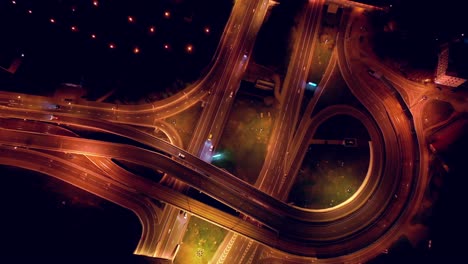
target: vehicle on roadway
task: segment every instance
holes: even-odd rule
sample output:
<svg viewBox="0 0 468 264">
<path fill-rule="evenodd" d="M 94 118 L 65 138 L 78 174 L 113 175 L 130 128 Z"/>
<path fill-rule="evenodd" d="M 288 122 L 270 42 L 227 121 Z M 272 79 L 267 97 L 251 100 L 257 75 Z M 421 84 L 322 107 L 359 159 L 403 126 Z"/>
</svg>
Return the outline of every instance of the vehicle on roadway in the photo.
<svg viewBox="0 0 468 264">
<path fill-rule="evenodd" d="M 346 147 L 356 147 L 357 145 L 357 140 L 354 138 L 345 138 L 343 141 L 343 145 Z"/>
<path fill-rule="evenodd" d="M 382 73 L 381 72 L 377 72 L 371 69 L 370 70 L 369 68 L 368 73 L 375 78 L 380 79 L 382 77 Z"/>
<path fill-rule="evenodd" d="M 185 159 L 185 155 L 181 153 L 178 153 L 178 157 L 182 159 Z"/>
<path fill-rule="evenodd" d="M 187 211 L 181 210 L 180 209 L 179 215 L 182 215 L 184 219 L 187 219 Z"/>
</svg>

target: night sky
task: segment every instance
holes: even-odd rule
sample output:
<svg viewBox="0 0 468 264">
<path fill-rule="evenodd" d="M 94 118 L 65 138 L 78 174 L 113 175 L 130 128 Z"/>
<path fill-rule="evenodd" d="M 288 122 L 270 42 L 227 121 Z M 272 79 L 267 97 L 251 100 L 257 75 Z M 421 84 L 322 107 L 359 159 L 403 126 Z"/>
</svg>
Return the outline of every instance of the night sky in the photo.
<svg viewBox="0 0 468 264">
<path fill-rule="evenodd" d="M 87 89 L 89 98 L 94 99 L 113 89 L 117 90 L 116 97 L 131 100 L 137 100 L 154 91 L 163 91 L 178 79 L 188 82 L 198 79 L 213 55 L 232 7 L 232 0 L 122 0 L 85 1 L 45 0 L 19 1 L 0 1 L 0 66 L 6 67 L 16 57 L 23 55 L 23 64 L 14 76 L 0 75 L 1 89 L 36 94 L 51 94 L 62 82 L 81 84 Z M 146 258 L 131 255 L 138 242 L 141 227 L 135 215 L 129 211 L 55 179 L 16 168 L 1 166 L 0 173 L 2 180 L 0 203 L 3 211 L 0 223 L 0 229 L 3 245 L 0 249 L 2 263 L 22 263 L 34 256 L 36 261 L 63 263 L 152 263 Z M 465 165 L 467 154 L 468 141 L 466 136 L 454 144 L 444 157 L 452 169 L 441 192 L 440 200 L 434 208 L 434 216 L 431 221 L 435 252 L 430 255 L 405 251 L 379 260 L 375 263 L 405 263 L 404 260 L 449 263 L 454 263 L 463 251 L 466 218 L 458 211 L 465 207 L 467 182 Z M 394 16 L 400 20 L 402 27 L 411 32 L 417 32 L 416 39 L 439 37 L 448 38 L 466 31 L 468 23 L 463 24 L 465 12 L 455 0 L 448 0 L 434 4 L 429 1 L 418 0 L 408 1 L 398 0 L 403 5 Z M 186 45 L 192 45 L 193 50 L 188 53 Z"/>
</svg>

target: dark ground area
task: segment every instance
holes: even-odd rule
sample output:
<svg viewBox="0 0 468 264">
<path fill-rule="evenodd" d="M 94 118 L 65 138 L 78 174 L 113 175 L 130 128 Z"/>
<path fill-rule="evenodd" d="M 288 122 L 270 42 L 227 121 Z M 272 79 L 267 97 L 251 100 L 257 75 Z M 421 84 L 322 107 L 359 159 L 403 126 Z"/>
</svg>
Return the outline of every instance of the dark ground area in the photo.
<svg viewBox="0 0 468 264">
<path fill-rule="evenodd" d="M 0 38 L 5 41 L 0 42 L 0 66 L 6 67 L 13 58 L 24 54 L 23 61 L 15 75 L 0 79 L 1 90 L 10 90 L 42 95 L 51 95 L 60 83 L 71 83 L 83 85 L 87 90 L 89 99 L 95 99 L 114 89 L 116 90 L 116 98 L 135 101 L 153 92 L 163 92 L 167 89 L 177 91 L 176 80 L 185 83 L 198 79 L 211 60 L 232 8 L 232 1 L 196 0 L 177 1 L 173 0 L 155 1 L 117 1 L 103 2 L 94 8 L 91 1 L 71 1 L 43 0 L 39 6 L 38 1 L 17 1 L 16 5 L 8 1 L 0 1 Z M 186 47 L 189 43 L 193 45 L 193 52 L 187 54 Z M 170 11 L 170 18 L 163 17 L 164 11 Z M 128 16 L 134 17 L 134 23 L 127 22 Z M 133 52 L 134 46 L 139 48 L 138 55 Z M 116 46 L 112 49 L 108 48 L 111 42 Z M 73 25 L 77 27 L 76 31 L 70 30 Z M 154 26 L 154 32 L 149 31 L 150 26 Z M 96 34 L 96 39 L 90 38 L 91 34 Z M 50 23 L 50 18 L 55 18 L 54 23 Z M 203 31 L 209 26 L 209 33 Z M 169 45 L 168 49 L 163 48 L 165 44 Z"/>
<path fill-rule="evenodd" d="M 83 263 L 100 263 L 96 260 L 101 258 L 113 263 L 146 263 L 143 257 L 133 255 L 141 234 L 141 225 L 135 214 L 130 211 L 73 186 L 49 176 L 13 167 L 1 166 L 0 171 L 2 178 L 2 190 L 0 194 L 0 205 L 2 209 L 2 216 L 0 222 L 0 228 L 2 247 L 0 247 L 1 263 L 26 263 L 22 259 L 33 258 L 40 263 L 69 263 L 79 259 Z"/>
<path fill-rule="evenodd" d="M 417 248 L 413 248 L 407 240 L 403 239 L 396 245 L 394 249 L 390 249 L 388 255 L 383 254 L 373 261 L 368 263 L 375 264 L 408 263 L 463 263 L 466 258 L 466 239 L 468 232 L 467 224 L 468 218 L 465 211 L 468 198 L 466 195 L 468 183 L 466 164 L 466 158 L 468 155 L 468 136 L 467 134 L 450 145 L 448 150 L 440 156 L 446 163 L 450 169 L 448 173 L 443 179 L 443 184 L 440 191 L 440 195 L 432 210 L 432 215 L 429 219 L 430 232 L 429 237 L 432 241 L 432 246 L 429 250 L 425 242 Z"/>
</svg>

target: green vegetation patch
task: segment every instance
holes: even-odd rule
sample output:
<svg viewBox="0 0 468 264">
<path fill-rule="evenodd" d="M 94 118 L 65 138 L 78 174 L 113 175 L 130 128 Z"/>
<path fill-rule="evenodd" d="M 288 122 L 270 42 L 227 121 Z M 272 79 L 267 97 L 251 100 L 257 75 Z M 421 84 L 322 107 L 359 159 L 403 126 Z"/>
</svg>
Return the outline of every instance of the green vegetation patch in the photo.
<svg viewBox="0 0 468 264">
<path fill-rule="evenodd" d="M 332 16 L 339 20 L 340 16 L 339 14 L 332 15 L 327 13 L 327 8 L 325 7 L 322 15 L 322 19 L 318 33 L 319 38 L 317 44 L 314 48 L 313 60 L 313 64 L 309 73 L 309 81 L 312 81 L 318 84 L 321 80 L 327 66 L 333 50 L 335 46 L 335 41 L 338 30 L 337 26 L 332 23 L 327 23 L 331 15 Z"/>
<path fill-rule="evenodd" d="M 319 41 L 315 44 L 312 62 L 313 63 L 310 68 L 307 82 L 308 81 L 313 82 L 318 85 L 322 79 L 327 67 L 330 62 L 331 55 L 335 44 L 335 40 L 337 32 L 335 28 L 322 26 L 319 30 Z M 316 87 L 306 85 L 301 104 L 300 115 L 301 118 L 308 104 L 313 97 L 315 92 Z"/>
<path fill-rule="evenodd" d="M 353 106 L 359 109 L 364 109 L 360 103 L 354 96 L 351 92 L 348 86 L 343 78 L 339 69 L 339 67 L 335 67 L 332 73 L 330 80 L 326 88 L 321 95 L 314 110 L 312 114 L 313 115 L 317 113 L 327 107 L 331 105 L 338 104 L 345 104 Z"/>
<path fill-rule="evenodd" d="M 222 158 L 213 160 L 213 164 L 219 167 L 224 168 L 241 179 L 252 184 L 255 182 L 262 167 L 266 154 L 267 145 L 270 137 L 276 111 L 273 106 L 268 106 L 262 101 L 245 95 L 239 94 L 234 104 L 232 109 L 215 154 L 222 153 Z"/>
<path fill-rule="evenodd" d="M 226 230 L 199 218 L 192 216 L 190 220 L 179 251 L 174 261 L 175 264 L 180 263 L 180 264 L 185 263 L 197 264 L 208 263 L 212 258 L 218 247 L 222 242 L 227 232 Z"/>
<path fill-rule="evenodd" d="M 341 145 L 311 145 L 305 157 L 290 194 L 288 200 L 296 205 L 304 208 L 319 209 L 328 208 L 339 204 L 345 201 L 353 195 L 362 183 L 366 175 L 369 163 L 369 148 L 348 148 Z"/>
<path fill-rule="evenodd" d="M 164 120 L 170 124 L 170 125 L 174 126 L 177 131 L 181 137 L 184 147 L 188 146 L 193 135 L 193 131 L 195 130 L 195 126 L 197 123 L 201 115 L 202 109 L 201 103 L 198 103 L 187 109 L 173 116 L 167 118 Z"/>
</svg>

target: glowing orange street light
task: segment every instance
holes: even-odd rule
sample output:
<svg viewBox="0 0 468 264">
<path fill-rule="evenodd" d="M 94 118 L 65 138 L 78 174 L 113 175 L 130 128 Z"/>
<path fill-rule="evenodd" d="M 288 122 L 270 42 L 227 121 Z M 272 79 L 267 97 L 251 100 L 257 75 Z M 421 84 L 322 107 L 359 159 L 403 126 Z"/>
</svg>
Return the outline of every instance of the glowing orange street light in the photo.
<svg viewBox="0 0 468 264">
<path fill-rule="evenodd" d="M 32 14 L 32 10 L 28 10 L 28 13 L 31 14 Z"/>
<path fill-rule="evenodd" d="M 170 17 L 170 12 L 169 11 L 165 11 L 164 14 L 165 17 L 168 18 Z"/>
<path fill-rule="evenodd" d="M 133 23 L 134 22 L 134 18 L 132 16 L 128 16 L 128 22 Z"/>
<path fill-rule="evenodd" d="M 50 18 L 49 20 L 51 23 L 55 23 L 55 19 L 54 18 Z"/>
<path fill-rule="evenodd" d="M 71 31 L 76 32 L 77 31 L 77 27 L 75 26 L 71 26 Z"/>
<path fill-rule="evenodd" d="M 164 48 L 167 49 L 169 49 L 169 45 L 168 44 L 164 44 Z"/>
<path fill-rule="evenodd" d="M 98 5 L 98 1 L 93 1 L 93 5 L 97 7 Z"/>
<path fill-rule="evenodd" d="M 204 33 L 208 33 L 206 34 L 210 33 L 210 31 L 209 27 L 205 27 L 204 31 L 206 32 Z"/>
<path fill-rule="evenodd" d="M 114 49 L 116 47 L 115 44 L 111 43 L 109 43 L 109 47 L 110 49 Z"/>
<path fill-rule="evenodd" d="M 193 46 L 190 44 L 189 43 L 186 47 L 186 51 L 189 53 L 191 53 L 193 50 Z"/>
<path fill-rule="evenodd" d="M 137 47 L 136 46 L 133 50 L 133 53 L 138 54 L 140 51 L 141 50 Z"/>
<path fill-rule="evenodd" d="M 154 33 L 155 31 L 155 27 L 154 26 L 150 26 L 149 31 L 150 33 Z"/>
<path fill-rule="evenodd" d="M 91 34 L 91 38 L 94 39 L 96 39 L 96 35 L 95 34 Z"/>
</svg>

